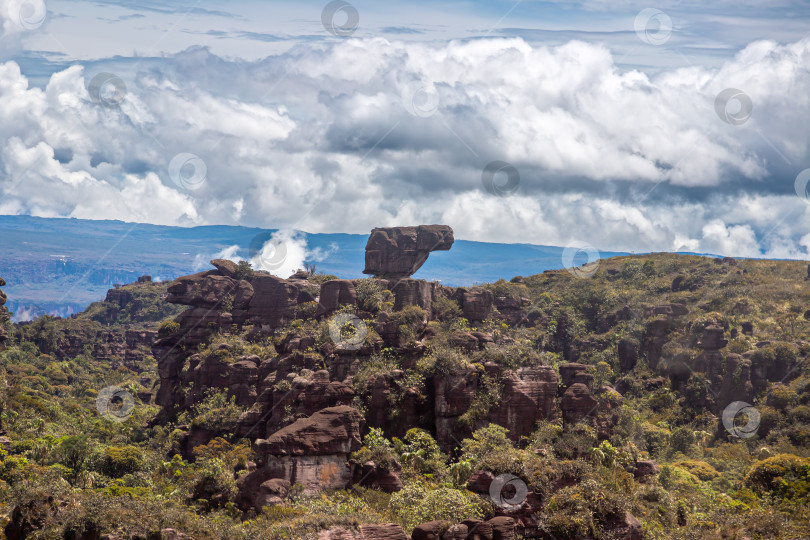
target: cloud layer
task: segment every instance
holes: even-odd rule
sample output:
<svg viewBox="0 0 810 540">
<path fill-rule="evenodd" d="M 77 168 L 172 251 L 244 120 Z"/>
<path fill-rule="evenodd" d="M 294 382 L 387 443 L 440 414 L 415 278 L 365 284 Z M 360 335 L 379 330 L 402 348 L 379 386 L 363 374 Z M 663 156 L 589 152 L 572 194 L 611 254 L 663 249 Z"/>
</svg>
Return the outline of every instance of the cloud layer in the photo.
<svg viewBox="0 0 810 540">
<path fill-rule="evenodd" d="M 307 45 L 257 62 L 227 60 L 198 47 L 162 59 L 124 60 L 86 67 L 76 65 L 52 75 L 44 89 L 31 86 L 15 61 L 0 63 L 0 212 L 187 225 L 221 223 L 323 232 L 368 232 L 373 226 L 447 222 L 465 239 L 562 245 L 584 242 L 606 250 L 690 250 L 742 256 L 808 257 L 808 204 L 794 193 L 794 179 L 808 164 L 810 104 L 810 39 L 784 45 L 766 41 L 752 43 L 717 70 L 691 66 L 652 75 L 621 68 L 606 46 L 573 41 L 554 47 L 531 44 L 521 39 L 483 39 L 434 44 L 370 38 Z M 517 190 L 505 197 L 484 188 L 481 171 L 493 160 L 512 164 L 520 179 Z M 716 114 L 716 97 L 728 87 L 742 91 L 753 105 L 749 116 L 744 100 L 733 99 Z M 100 87 L 89 84 L 103 71 L 111 74 Z M 504 187 L 505 175 L 494 176 L 494 185 Z"/>
</svg>

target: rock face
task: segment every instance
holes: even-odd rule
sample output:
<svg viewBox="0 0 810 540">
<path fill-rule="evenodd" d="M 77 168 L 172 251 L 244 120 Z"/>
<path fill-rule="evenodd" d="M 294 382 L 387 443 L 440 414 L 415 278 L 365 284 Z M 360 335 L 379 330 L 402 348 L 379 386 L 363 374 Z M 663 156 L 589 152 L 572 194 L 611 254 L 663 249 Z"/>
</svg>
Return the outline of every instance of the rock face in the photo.
<svg viewBox="0 0 810 540">
<path fill-rule="evenodd" d="M 633 370 L 636 366 L 638 359 L 638 350 L 639 344 L 634 340 L 625 338 L 620 340 L 617 346 L 617 351 L 620 364 L 620 369 L 623 374 Z"/>
<path fill-rule="evenodd" d="M 10 317 L 7 308 L 4 308 L 7 298 L 4 292 L 0 289 L 0 350 L 3 349 L 8 338 L 6 327 Z M 0 277 L 0 286 L 5 286 L 6 284 L 4 280 Z"/>
<path fill-rule="evenodd" d="M 550 366 L 535 366 L 523 368 L 516 371 L 504 370 L 494 364 L 486 364 L 486 375 L 492 380 L 502 381 L 502 393 L 499 403 L 473 425 L 461 421 L 461 417 L 468 411 L 477 392 L 481 392 L 482 374 L 471 369 L 434 378 L 436 436 L 439 446 L 446 450 L 451 449 L 474 429 L 492 422 L 507 427 L 511 438 L 516 440 L 531 433 L 538 420 L 548 420 L 557 417 L 557 410 L 554 403 L 558 384 L 557 376 Z"/>
<path fill-rule="evenodd" d="M 325 282 L 321 285 L 319 305 L 317 315 L 323 315 L 328 314 L 336 310 L 342 305 L 357 305 L 357 294 L 354 286 L 350 280 L 331 280 Z"/>
<path fill-rule="evenodd" d="M 167 411 L 186 404 L 182 387 L 193 380 L 197 389 L 205 387 L 231 388 L 225 384 L 231 376 L 224 372 L 231 367 L 217 366 L 215 362 L 204 359 L 199 372 L 188 361 L 186 350 L 194 350 L 216 331 L 230 329 L 232 325 L 251 324 L 262 331 L 270 331 L 283 325 L 295 318 L 299 300 L 312 300 L 304 294 L 307 282 L 298 280 L 290 281 L 264 274 L 256 274 L 245 280 L 236 280 L 236 265 L 230 261 L 216 260 L 211 262 L 217 269 L 179 278 L 168 290 L 167 302 L 191 307 L 173 319 L 177 326 L 170 334 L 161 336 L 151 347 L 157 361 L 161 384 L 155 401 Z M 238 383 L 242 387 L 238 390 L 246 406 L 254 391 L 258 394 L 259 388 L 251 389 L 258 375 L 245 372 L 249 378 Z M 248 369 L 246 365 L 236 366 L 232 380 L 237 381 L 240 373 Z"/>
<path fill-rule="evenodd" d="M 494 302 L 493 294 L 488 290 L 480 287 L 474 287 L 470 289 L 460 288 L 455 291 L 453 298 L 458 302 L 462 309 L 462 316 L 470 321 L 482 321 L 490 316 Z"/>
<path fill-rule="evenodd" d="M 430 252 L 440 250 L 446 251 L 450 249 L 454 241 L 453 231 L 449 226 L 439 225 L 424 225 L 415 227 L 403 227 L 377 228 L 373 229 L 366 247 L 365 266 L 363 273 L 382 277 L 397 278 L 408 277 L 412 275 L 424 264 Z"/>
<path fill-rule="evenodd" d="M 596 400 L 591 394 L 587 386 L 581 383 L 574 383 L 564 393 L 561 401 L 561 405 L 563 420 L 567 423 L 573 424 L 579 421 L 595 412 L 597 404 Z"/>
<path fill-rule="evenodd" d="M 357 410 L 348 406 L 339 406 L 324 409 L 307 418 L 301 419 L 274 433 L 267 438 L 255 441 L 258 469 L 241 478 L 238 483 L 239 493 L 237 500 L 243 507 L 259 509 L 267 503 L 266 481 L 280 479 L 293 484 L 298 483 L 304 485 L 304 494 L 311 495 L 325 489 L 344 489 L 352 484 L 353 472 L 348 461 L 349 454 L 362 447 L 360 434 L 363 418 Z"/>
</svg>

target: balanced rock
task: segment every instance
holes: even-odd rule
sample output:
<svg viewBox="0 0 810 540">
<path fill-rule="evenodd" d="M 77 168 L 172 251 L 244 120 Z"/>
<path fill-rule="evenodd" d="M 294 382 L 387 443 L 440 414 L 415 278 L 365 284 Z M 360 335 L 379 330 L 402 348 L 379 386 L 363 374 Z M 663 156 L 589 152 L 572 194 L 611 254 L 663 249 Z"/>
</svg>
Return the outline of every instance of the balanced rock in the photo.
<svg viewBox="0 0 810 540">
<path fill-rule="evenodd" d="M 399 278 L 411 276 L 422 266 L 427 259 L 430 252 L 439 250 L 446 251 L 450 249 L 454 241 L 453 230 L 449 226 L 441 225 L 423 225 L 419 226 L 382 228 L 373 228 L 366 247 L 365 266 L 363 273 L 382 277 Z"/>
</svg>

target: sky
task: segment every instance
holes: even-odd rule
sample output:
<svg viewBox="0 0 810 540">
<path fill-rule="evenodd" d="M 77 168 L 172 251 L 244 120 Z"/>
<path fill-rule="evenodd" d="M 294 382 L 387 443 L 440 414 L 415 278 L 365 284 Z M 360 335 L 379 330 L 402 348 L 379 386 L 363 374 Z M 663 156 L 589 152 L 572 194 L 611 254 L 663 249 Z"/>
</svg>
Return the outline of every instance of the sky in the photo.
<svg viewBox="0 0 810 540">
<path fill-rule="evenodd" d="M 108 219 L 181 226 L 224 224 L 313 232 L 368 233 L 373 227 L 438 223 L 452 225 L 458 238 L 492 242 L 593 246 L 610 251 L 688 251 L 747 257 L 810 258 L 810 154 L 810 2 L 779 0 L 660 1 L 650 4 L 630 0 L 538 1 L 325 2 L 0 0 L 0 214 Z"/>
</svg>

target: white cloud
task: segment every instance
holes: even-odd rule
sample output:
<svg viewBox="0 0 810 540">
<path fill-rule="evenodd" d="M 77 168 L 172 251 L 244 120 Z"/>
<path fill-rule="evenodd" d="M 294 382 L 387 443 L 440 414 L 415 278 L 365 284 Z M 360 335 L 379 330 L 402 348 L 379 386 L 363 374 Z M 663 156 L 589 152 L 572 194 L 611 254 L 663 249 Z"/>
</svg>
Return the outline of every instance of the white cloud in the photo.
<svg viewBox="0 0 810 540">
<path fill-rule="evenodd" d="M 96 74 L 76 65 L 53 75 L 44 90 L 30 86 L 15 62 L 0 63 L 0 212 L 110 219 L 181 225 L 222 223 L 317 232 L 367 232 L 376 225 L 450 223 L 459 238 L 563 245 L 577 238 L 605 250 L 696 250 L 735 255 L 772 254 L 807 256 L 807 230 L 797 218 L 778 224 L 785 216 L 808 217 L 810 209 L 792 193 L 793 178 L 808 157 L 810 112 L 810 39 L 783 46 L 769 41 L 753 43 L 717 71 L 693 66 L 652 75 L 620 69 L 605 46 L 575 41 L 554 47 L 532 45 L 521 39 L 488 39 L 442 43 L 412 43 L 373 38 L 315 44 L 257 62 L 225 60 L 198 48 L 132 68 L 132 62 L 111 63 L 103 69 L 117 73 L 128 89 L 120 108 L 99 106 L 86 91 L 87 80 Z M 521 172 L 520 190 L 510 198 L 498 198 L 484 191 L 480 172 L 492 160 L 507 160 Z M 723 122 L 715 113 L 715 96 L 728 86 L 741 89 L 755 104 L 751 118 L 740 127 Z M 411 115 L 401 101 L 404 86 L 420 80 L 432 82 L 440 98 L 437 112 L 426 118 Z M 169 162 L 179 153 L 192 153 L 206 162 L 206 178 L 189 189 L 168 174 Z M 315 255 L 291 233 L 286 233 L 287 259 L 275 272 L 286 277 Z"/>
</svg>

